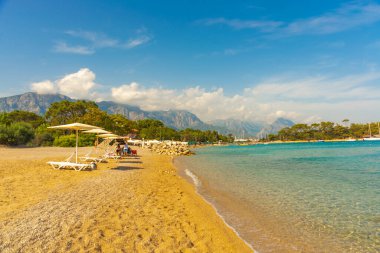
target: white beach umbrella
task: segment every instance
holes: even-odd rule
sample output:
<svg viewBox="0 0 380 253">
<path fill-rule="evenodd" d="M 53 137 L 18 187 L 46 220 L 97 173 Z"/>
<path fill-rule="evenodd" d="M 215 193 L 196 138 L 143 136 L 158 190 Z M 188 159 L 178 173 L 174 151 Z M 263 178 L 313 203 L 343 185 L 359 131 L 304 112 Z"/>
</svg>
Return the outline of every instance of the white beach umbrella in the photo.
<svg viewBox="0 0 380 253">
<path fill-rule="evenodd" d="M 111 133 L 107 133 L 105 134 L 100 134 L 96 136 L 103 138 L 116 137 L 120 137 L 118 135 Z"/>
<path fill-rule="evenodd" d="M 96 128 L 98 129 L 90 129 L 92 130 L 83 131 L 83 133 L 87 133 L 102 134 L 110 134 L 111 132 L 105 130 L 100 128 Z"/>
<path fill-rule="evenodd" d="M 76 147 L 75 151 L 76 155 L 76 164 L 78 161 L 78 132 L 84 130 L 100 129 L 100 127 L 79 123 L 73 123 L 69 124 L 56 126 L 48 127 L 50 129 L 58 129 L 71 130 L 75 130 L 76 132 Z"/>
<path fill-rule="evenodd" d="M 111 132 L 98 128 L 100 129 L 93 129 L 81 132 L 84 133 L 89 133 L 98 134 L 96 137 L 96 142 L 95 149 L 99 141 L 98 139 L 99 137 L 98 135 L 101 134 L 111 134 Z"/>
</svg>

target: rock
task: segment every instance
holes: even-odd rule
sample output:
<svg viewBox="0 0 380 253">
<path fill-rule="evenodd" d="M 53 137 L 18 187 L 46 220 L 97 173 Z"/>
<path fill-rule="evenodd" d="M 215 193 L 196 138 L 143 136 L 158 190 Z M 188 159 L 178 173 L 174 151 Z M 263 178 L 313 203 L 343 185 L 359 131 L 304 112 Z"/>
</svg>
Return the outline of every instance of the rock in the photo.
<svg viewBox="0 0 380 253">
<path fill-rule="evenodd" d="M 144 146 L 147 148 L 159 154 L 169 155 L 174 156 L 191 155 L 193 154 L 190 150 L 188 146 L 188 145 L 183 144 L 179 143 L 160 143 L 158 144 L 153 144 L 149 146 Z"/>
</svg>

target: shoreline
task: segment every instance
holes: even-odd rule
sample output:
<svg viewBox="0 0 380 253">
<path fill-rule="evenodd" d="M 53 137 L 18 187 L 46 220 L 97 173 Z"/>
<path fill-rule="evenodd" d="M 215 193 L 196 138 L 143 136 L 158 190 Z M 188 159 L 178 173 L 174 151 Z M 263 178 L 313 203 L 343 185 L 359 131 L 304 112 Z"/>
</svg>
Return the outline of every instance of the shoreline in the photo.
<svg viewBox="0 0 380 253">
<path fill-rule="evenodd" d="M 344 235 L 349 229 L 341 230 L 337 227 L 332 226 L 328 223 L 322 223 L 318 216 L 313 216 L 315 212 L 308 216 L 301 210 L 294 216 L 291 210 L 298 210 L 283 205 L 279 206 L 270 203 L 277 203 L 278 197 L 271 198 L 264 194 L 264 196 L 252 194 L 246 200 L 244 195 L 236 194 L 240 186 L 228 187 L 227 183 L 234 180 L 233 176 L 229 173 L 233 167 L 232 163 L 237 161 L 233 160 L 230 164 L 227 160 L 214 155 L 220 153 L 209 151 L 199 157 L 177 157 L 175 165 L 179 170 L 179 173 L 194 185 L 198 193 L 204 200 L 210 204 L 227 224 L 231 224 L 233 228 L 241 238 L 258 250 L 262 252 L 319 252 L 328 249 L 337 252 L 355 248 L 357 252 L 367 252 L 363 250 L 367 242 L 365 240 L 356 246 L 355 241 L 351 241 Z M 223 177 L 218 174 L 219 169 L 230 177 Z M 293 231 L 289 230 L 293 224 L 298 224 Z M 226 152 L 220 152 L 225 157 Z M 289 214 L 288 216 L 280 215 L 285 213 Z M 222 159 L 220 163 L 216 161 Z M 224 163 L 228 165 L 223 167 Z M 295 221 L 299 223 L 292 223 Z"/>
<path fill-rule="evenodd" d="M 46 161 L 64 157 L 71 149 L 51 148 L 15 149 L 1 148 L 0 179 L 3 188 L 0 187 L 0 208 L 0 218 L 0 226 L 3 232 L 0 236 L 0 251 L 47 251 L 62 250 L 70 252 L 83 251 L 100 251 L 125 250 L 129 252 L 145 252 L 155 250 L 163 252 L 183 251 L 216 252 L 252 252 L 251 248 L 227 226 L 210 205 L 194 191 L 194 186 L 178 175 L 170 157 L 139 149 L 140 157 L 100 164 L 97 170 L 91 172 L 61 171 L 52 170 L 46 163 Z M 80 148 L 80 153 L 85 153 L 86 148 Z"/>
<path fill-rule="evenodd" d="M 202 198 L 202 200 L 212 207 L 217 216 L 223 221 L 225 225 L 233 231 L 236 235 L 238 237 L 255 253 L 259 253 L 251 244 L 247 242 L 233 226 L 233 225 L 229 224 L 225 218 L 220 212 L 217 207 L 204 196 L 199 192 L 199 187 L 200 187 L 202 183 L 201 181 L 194 173 L 187 169 L 178 168 L 179 167 L 174 164 L 174 157 L 172 161 L 174 167 L 176 167 L 177 169 L 177 173 L 185 180 L 194 187 L 194 190 L 196 194 Z"/>
</svg>

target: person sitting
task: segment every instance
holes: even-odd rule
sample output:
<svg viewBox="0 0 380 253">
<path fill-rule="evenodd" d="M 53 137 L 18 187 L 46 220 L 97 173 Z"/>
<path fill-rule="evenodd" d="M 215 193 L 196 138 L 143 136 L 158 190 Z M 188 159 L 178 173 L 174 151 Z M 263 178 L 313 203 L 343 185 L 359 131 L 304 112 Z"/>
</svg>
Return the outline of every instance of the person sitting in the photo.
<svg viewBox="0 0 380 253">
<path fill-rule="evenodd" d="M 121 156 L 121 149 L 120 144 L 117 144 L 116 153 L 117 155 Z"/>
</svg>

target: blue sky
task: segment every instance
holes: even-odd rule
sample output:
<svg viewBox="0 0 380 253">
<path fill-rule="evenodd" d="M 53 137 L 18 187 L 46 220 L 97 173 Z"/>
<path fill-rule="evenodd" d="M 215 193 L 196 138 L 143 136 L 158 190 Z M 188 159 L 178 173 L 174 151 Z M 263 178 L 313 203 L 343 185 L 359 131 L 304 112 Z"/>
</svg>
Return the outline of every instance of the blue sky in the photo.
<svg viewBox="0 0 380 253">
<path fill-rule="evenodd" d="M 42 93 L 62 93 L 77 98 L 104 99 L 138 105 L 148 110 L 163 109 L 188 109 L 205 120 L 231 117 L 269 121 L 281 116 L 307 122 L 316 121 L 323 119 L 339 121 L 346 117 L 356 121 L 376 120 L 378 113 L 371 107 L 378 107 L 380 95 L 380 2 L 374 1 L 227 1 L 124 1 L 4 1 L 0 1 L 0 95 L 12 95 L 32 90 Z"/>
</svg>

